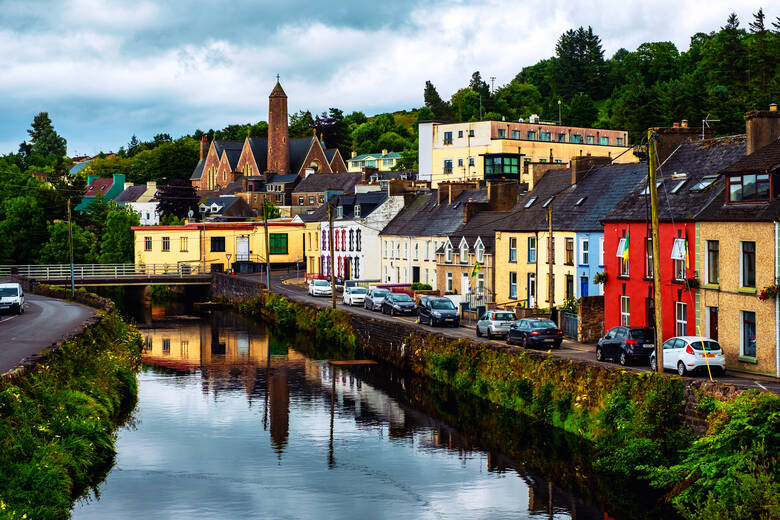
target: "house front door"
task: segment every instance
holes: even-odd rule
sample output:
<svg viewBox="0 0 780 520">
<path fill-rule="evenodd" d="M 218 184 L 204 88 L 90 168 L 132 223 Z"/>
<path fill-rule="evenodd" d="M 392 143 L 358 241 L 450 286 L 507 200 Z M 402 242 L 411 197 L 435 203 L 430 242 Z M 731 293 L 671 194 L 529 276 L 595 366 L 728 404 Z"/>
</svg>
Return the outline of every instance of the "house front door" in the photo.
<svg viewBox="0 0 780 520">
<path fill-rule="evenodd" d="M 588 281 L 588 277 L 584 276 L 583 275 L 580 279 L 580 296 L 583 297 L 587 297 L 588 295 L 588 288 L 589 286 Z"/>
<path fill-rule="evenodd" d="M 463 274 L 462 272 L 461 283 L 461 294 L 468 294 L 470 291 L 469 277 L 468 273 L 464 272 Z"/>
<path fill-rule="evenodd" d="M 528 273 L 527 282 L 527 294 L 528 308 L 532 308 L 535 307 L 535 295 L 536 291 L 535 280 L 535 273 Z"/>
<path fill-rule="evenodd" d="M 412 269 L 412 282 L 415 283 L 419 283 L 420 281 L 420 267 L 418 266 L 413 266 Z"/>
<path fill-rule="evenodd" d="M 236 261 L 249 261 L 249 237 L 240 236 L 236 238 Z"/>
</svg>

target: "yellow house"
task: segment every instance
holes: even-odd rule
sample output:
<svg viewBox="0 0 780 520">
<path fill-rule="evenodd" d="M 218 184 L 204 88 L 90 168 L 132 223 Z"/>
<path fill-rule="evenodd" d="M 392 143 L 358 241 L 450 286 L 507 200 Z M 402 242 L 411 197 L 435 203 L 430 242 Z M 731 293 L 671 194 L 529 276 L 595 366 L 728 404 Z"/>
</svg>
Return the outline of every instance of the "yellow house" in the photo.
<svg viewBox="0 0 780 520">
<path fill-rule="evenodd" d="M 322 243 L 321 236 L 321 222 L 317 221 L 304 222 L 304 244 L 305 270 L 306 274 L 315 276 L 320 274 L 320 267 L 321 247 Z M 300 215 L 295 218 L 300 219 Z"/>
<path fill-rule="evenodd" d="M 380 171 L 391 171 L 401 157 L 400 153 L 396 152 L 390 152 L 386 149 L 382 149 L 381 153 L 373 153 L 358 155 L 353 151 L 351 158 L 347 160 L 347 172 L 361 172 L 365 167 L 376 168 Z"/>
<path fill-rule="evenodd" d="M 208 222 L 206 223 L 194 223 L 177 226 L 140 226 L 132 228 L 135 234 L 135 263 L 146 265 L 163 265 L 196 264 L 206 271 L 223 271 L 237 261 L 266 263 L 265 229 L 262 222 Z M 304 225 L 287 219 L 275 219 L 268 222 L 268 229 L 270 249 L 270 260 L 272 264 L 291 264 L 304 259 Z"/>
<path fill-rule="evenodd" d="M 527 165 L 534 163 L 551 163 L 568 164 L 572 157 L 583 156 L 609 156 L 619 163 L 638 162 L 627 145 L 627 131 L 564 126 L 537 120 L 529 122 L 514 122 L 492 121 L 453 123 L 424 122 L 419 124 L 419 179 L 431 181 L 433 187 L 444 181 L 514 179 L 523 182 L 522 174 L 528 170 Z"/>
</svg>

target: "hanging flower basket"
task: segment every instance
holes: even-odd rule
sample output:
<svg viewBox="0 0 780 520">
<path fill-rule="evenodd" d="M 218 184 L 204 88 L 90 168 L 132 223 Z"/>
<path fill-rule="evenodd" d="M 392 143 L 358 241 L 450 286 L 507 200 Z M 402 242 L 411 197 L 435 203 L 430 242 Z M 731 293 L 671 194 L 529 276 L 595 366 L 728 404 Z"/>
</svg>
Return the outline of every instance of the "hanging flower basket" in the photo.
<svg viewBox="0 0 780 520">
<path fill-rule="evenodd" d="M 607 273 L 605 272 L 600 272 L 595 274 L 593 278 L 593 282 L 597 284 L 604 284 L 607 280 Z"/>
<path fill-rule="evenodd" d="M 779 290 L 778 286 L 776 284 L 772 284 L 762 289 L 758 296 L 759 300 L 763 301 L 772 298 L 776 298 Z"/>
<path fill-rule="evenodd" d="M 686 290 L 690 290 L 699 288 L 700 284 L 698 279 L 694 277 L 690 278 L 686 278 L 684 282 L 684 286 Z"/>
</svg>

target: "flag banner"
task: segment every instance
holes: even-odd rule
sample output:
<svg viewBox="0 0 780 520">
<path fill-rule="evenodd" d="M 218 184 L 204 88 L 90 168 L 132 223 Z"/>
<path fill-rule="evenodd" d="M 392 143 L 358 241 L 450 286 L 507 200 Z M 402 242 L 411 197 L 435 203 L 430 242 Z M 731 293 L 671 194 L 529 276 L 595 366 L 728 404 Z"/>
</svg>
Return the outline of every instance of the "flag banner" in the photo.
<svg viewBox="0 0 780 520">
<path fill-rule="evenodd" d="M 476 277 L 478 271 L 481 270 L 482 265 L 478 262 L 476 262 L 472 270 L 471 277 L 472 278 Z"/>
</svg>

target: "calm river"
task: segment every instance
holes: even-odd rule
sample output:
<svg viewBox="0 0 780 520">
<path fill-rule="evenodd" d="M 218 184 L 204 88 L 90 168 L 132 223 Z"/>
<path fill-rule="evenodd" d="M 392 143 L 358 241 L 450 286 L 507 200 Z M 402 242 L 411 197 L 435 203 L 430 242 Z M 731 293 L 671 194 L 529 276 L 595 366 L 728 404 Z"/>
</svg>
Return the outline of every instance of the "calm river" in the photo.
<svg viewBox="0 0 780 520">
<path fill-rule="evenodd" d="M 143 356 L 145 367 L 139 377 L 139 401 L 130 423 L 118 431 L 116 465 L 93 494 L 74 505 L 73 519 L 164 518 L 310 518 L 314 519 L 525 518 L 617 519 L 661 517 L 642 501 L 642 490 L 620 493 L 614 490 L 633 487 L 603 481 L 592 476 L 584 449 L 577 439 L 532 427 L 475 399 L 452 395 L 425 382 L 407 379 L 378 365 L 337 365 L 305 356 L 288 340 L 274 338 L 263 328 L 225 312 L 180 316 L 169 308 L 156 308 L 138 324 L 147 343 Z"/>
</svg>

